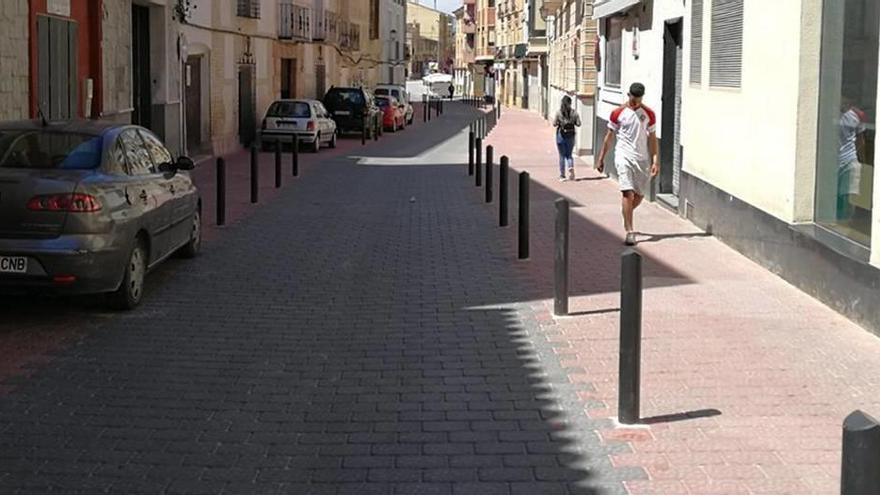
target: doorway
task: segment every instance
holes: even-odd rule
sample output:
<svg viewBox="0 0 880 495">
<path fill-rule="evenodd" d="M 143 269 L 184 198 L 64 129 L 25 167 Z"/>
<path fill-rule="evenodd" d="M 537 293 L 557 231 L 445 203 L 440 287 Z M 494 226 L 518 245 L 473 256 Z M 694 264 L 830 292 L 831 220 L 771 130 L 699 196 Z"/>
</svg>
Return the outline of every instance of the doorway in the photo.
<svg viewBox="0 0 880 495">
<path fill-rule="evenodd" d="M 661 125 L 662 135 L 660 143 L 660 158 L 663 165 L 659 179 L 656 184 L 657 200 L 678 211 L 679 203 L 679 193 L 683 151 L 681 145 L 682 74 L 682 41 L 683 21 L 679 19 L 665 24 L 664 35 L 664 63 L 663 67 L 662 120 Z"/>
<path fill-rule="evenodd" d="M 315 66 L 316 85 L 316 99 L 322 100 L 326 92 L 326 65 L 320 64 Z"/>
<path fill-rule="evenodd" d="M 201 101 L 202 97 L 201 90 L 201 74 L 202 56 L 189 56 L 185 65 L 184 83 L 185 85 L 186 137 L 186 147 L 190 156 L 196 156 L 201 149 L 202 140 L 201 131 L 202 112 Z"/>
<path fill-rule="evenodd" d="M 132 91 L 133 103 L 132 124 L 140 125 L 147 128 L 151 128 L 152 97 L 151 90 L 149 7 L 138 5 L 132 5 Z"/>
<path fill-rule="evenodd" d="M 67 120 L 79 117 L 78 78 L 78 23 L 55 17 L 40 15 L 37 16 L 38 56 L 37 84 L 38 92 L 38 111 L 48 120 Z"/>
<path fill-rule="evenodd" d="M 281 88 L 280 97 L 283 99 L 289 99 L 296 98 L 297 90 L 296 70 L 297 68 L 297 59 L 293 58 L 281 58 Z"/>
</svg>

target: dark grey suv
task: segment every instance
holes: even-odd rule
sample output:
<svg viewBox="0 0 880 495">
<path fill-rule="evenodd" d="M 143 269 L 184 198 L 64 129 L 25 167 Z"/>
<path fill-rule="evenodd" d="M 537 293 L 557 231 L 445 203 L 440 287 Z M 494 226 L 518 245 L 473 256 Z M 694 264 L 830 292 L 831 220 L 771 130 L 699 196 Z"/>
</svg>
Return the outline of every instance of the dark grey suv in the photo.
<svg viewBox="0 0 880 495">
<path fill-rule="evenodd" d="M 109 293 L 112 304 L 121 309 L 131 309 L 141 302 L 145 274 L 164 259 L 177 252 L 189 257 L 197 255 L 201 240 L 200 196 L 187 171 L 193 169 L 193 161 L 185 157 L 175 159 L 152 132 L 137 126 L 104 124 L 88 121 L 49 123 L 38 121 L 0 122 L 0 290 L 18 292 L 33 289 L 47 289 L 68 294 Z"/>
</svg>

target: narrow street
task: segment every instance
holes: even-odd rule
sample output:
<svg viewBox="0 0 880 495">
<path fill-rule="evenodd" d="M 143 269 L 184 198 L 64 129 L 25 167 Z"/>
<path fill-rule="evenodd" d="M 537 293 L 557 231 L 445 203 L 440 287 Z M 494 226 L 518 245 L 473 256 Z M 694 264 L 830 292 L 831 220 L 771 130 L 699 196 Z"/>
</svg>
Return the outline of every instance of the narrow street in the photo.
<svg viewBox="0 0 880 495">
<path fill-rule="evenodd" d="M 113 314 L 77 301 L 4 300 L 0 333 L 76 330 L 26 371 L 6 380 L 0 402 L 0 493 L 130 493 L 455 494 L 624 493 L 622 480 L 645 477 L 641 468 L 612 468 L 608 454 L 627 446 L 601 443 L 595 429 L 608 420 L 589 421 L 576 394 L 592 389 L 589 384 L 571 384 L 540 328 L 529 302 L 548 296 L 529 282 L 526 264 L 516 264 L 507 233 L 495 228 L 496 218 L 482 213 L 462 162 L 468 121 L 476 111 L 462 105 L 447 105 L 446 115 L 426 126 L 418 126 L 363 148 L 344 143 L 348 152 L 315 160 L 273 198 L 230 227 L 212 234 L 201 256 L 194 261 L 172 260 L 149 277 L 145 305 L 130 313 Z"/>
</svg>

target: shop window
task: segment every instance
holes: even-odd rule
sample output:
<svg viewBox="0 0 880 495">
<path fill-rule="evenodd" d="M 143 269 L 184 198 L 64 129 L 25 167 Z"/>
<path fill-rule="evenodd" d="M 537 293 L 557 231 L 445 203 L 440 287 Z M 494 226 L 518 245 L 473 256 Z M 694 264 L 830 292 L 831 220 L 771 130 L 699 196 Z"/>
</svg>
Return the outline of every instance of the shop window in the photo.
<svg viewBox="0 0 880 495">
<path fill-rule="evenodd" d="M 878 47 L 880 43 L 880 2 L 873 0 L 824 0 L 820 94 L 820 115 L 818 145 L 818 164 L 816 178 L 816 206 L 815 217 L 817 223 L 865 246 L 870 246 L 875 154 L 878 69 Z"/>
</svg>

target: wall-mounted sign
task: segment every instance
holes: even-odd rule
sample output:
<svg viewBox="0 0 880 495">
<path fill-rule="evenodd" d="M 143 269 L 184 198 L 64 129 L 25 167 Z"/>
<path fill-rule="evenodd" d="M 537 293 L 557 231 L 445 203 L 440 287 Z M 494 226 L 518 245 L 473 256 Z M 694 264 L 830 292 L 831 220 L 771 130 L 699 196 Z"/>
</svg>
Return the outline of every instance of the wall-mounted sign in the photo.
<svg viewBox="0 0 880 495">
<path fill-rule="evenodd" d="M 70 4 L 70 0 L 47 0 L 47 10 L 48 14 L 69 17 L 71 11 Z"/>
</svg>

